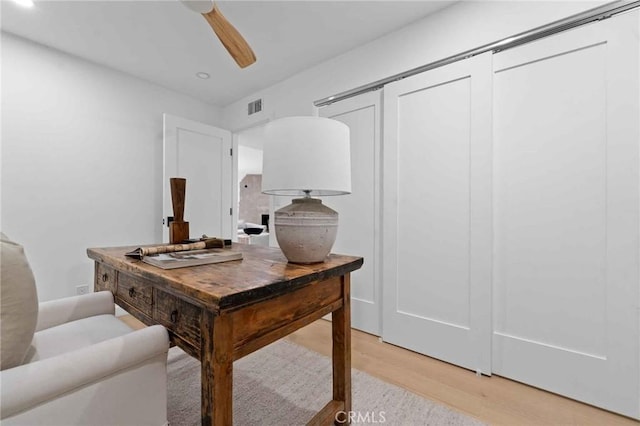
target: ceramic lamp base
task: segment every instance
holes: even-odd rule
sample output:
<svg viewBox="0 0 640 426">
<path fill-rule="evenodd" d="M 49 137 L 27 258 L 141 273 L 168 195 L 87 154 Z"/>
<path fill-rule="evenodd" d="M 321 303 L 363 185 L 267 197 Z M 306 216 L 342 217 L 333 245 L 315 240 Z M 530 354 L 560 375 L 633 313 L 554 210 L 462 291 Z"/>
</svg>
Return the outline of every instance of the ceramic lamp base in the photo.
<svg viewBox="0 0 640 426">
<path fill-rule="evenodd" d="M 277 241 L 286 258 L 292 263 L 306 264 L 323 262 L 331 250 L 337 236 L 338 220 L 338 213 L 332 209 L 322 204 L 322 200 L 311 198 L 293 199 L 291 204 L 276 211 L 274 215 L 274 224 Z"/>
</svg>

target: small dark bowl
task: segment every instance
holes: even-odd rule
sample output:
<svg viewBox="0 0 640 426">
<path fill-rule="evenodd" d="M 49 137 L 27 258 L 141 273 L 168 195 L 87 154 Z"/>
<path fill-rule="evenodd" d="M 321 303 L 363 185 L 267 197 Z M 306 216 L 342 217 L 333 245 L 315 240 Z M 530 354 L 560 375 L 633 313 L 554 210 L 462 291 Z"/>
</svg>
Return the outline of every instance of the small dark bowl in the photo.
<svg viewBox="0 0 640 426">
<path fill-rule="evenodd" d="M 263 232 L 263 228 L 244 228 L 244 233 L 250 235 L 257 235 L 262 233 Z"/>
</svg>

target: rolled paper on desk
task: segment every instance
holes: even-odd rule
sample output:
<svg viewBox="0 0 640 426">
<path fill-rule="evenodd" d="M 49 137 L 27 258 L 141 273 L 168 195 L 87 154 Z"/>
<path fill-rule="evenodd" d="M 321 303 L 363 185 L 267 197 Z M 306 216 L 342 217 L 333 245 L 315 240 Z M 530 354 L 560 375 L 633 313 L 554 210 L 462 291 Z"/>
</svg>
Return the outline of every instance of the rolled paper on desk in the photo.
<svg viewBox="0 0 640 426">
<path fill-rule="evenodd" d="M 198 250 L 213 248 L 225 248 L 225 240 L 214 238 L 209 238 L 198 242 L 183 244 L 174 244 L 144 247 L 138 248 L 130 252 L 126 253 L 126 256 L 137 259 L 141 259 L 145 256 L 155 255 L 163 253 Z"/>
</svg>

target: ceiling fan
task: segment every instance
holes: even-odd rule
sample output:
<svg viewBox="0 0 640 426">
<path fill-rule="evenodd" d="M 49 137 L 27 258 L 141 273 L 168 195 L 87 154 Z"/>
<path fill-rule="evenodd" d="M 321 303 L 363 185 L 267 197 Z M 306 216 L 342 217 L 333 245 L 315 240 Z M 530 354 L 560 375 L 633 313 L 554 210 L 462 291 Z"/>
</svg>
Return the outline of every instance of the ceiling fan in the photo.
<svg viewBox="0 0 640 426">
<path fill-rule="evenodd" d="M 222 14 L 213 0 L 182 0 L 182 3 L 192 10 L 201 14 L 206 20 L 231 56 L 242 69 L 252 64 L 256 61 L 256 57 L 253 51 L 247 42 L 231 23 Z"/>
</svg>

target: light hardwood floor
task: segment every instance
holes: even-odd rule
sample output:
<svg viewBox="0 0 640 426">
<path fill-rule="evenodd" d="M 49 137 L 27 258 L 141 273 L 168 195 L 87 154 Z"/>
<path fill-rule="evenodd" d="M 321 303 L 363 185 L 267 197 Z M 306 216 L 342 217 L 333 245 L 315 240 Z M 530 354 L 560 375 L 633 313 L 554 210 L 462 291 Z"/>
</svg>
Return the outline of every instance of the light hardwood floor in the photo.
<svg viewBox="0 0 640 426">
<path fill-rule="evenodd" d="M 376 337 L 353 329 L 352 336 L 352 367 L 476 418 L 489 424 L 500 425 L 629 425 L 639 426 L 640 422 L 497 376 L 478 378 L 474 372 L 382 342 Z M 331 354 L 331 322 L 320 320 L 286 337 L 291 341 L 327 356 Z"/>
<path fill-rule="evenodd" d="M 497 376 L 487 377 L 477 377 L 473 372 L 382 342 L 376 337 L 353 329 L 352 336 L 352 367 L 429 399 L 493 425 L 593 425 L 601 426 L 628 425 L 639 426 L 640 422 Z M 331 322 L 319 320 L 285 338 L 325 356 L 331 356 Z M 120 317 L 131 326 L 136 328 L 144 326 L 131 316 Z"/>
</svg>

